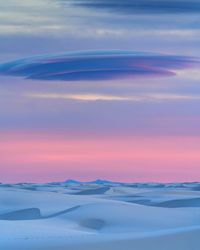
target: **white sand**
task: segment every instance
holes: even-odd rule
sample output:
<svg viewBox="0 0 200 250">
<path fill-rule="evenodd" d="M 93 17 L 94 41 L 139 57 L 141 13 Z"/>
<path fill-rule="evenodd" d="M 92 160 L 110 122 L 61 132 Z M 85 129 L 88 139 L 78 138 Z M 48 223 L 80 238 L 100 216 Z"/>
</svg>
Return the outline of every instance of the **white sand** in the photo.
<svg viewBox="0 0 200 250">
<path fill-rule="evenodd" d="M 7 187 L 0 186 L 0 243 L 1 249 L 6 250 L 52 249 L 57 250 L 62 249 L 79 250 L 135 250 L 200 250 L 200 214 L 199 191 L 193 191 L 193 185 L 186 188 L 159 188 L 150 186 L 149 188 L 136 188 L 120 186 L 112 186 L 92 185 L 79 186 L 73 196 L 71 190 L 75 188 L 70 186 L 67 188 L 59 184 L 52 186 L 34 185 L 34 190 L 32 184 L 26 186 L 26 190 L 23 185 Z M 146 205 L 134 204 L 142 201 L 147 200 Z"/>
</svg>

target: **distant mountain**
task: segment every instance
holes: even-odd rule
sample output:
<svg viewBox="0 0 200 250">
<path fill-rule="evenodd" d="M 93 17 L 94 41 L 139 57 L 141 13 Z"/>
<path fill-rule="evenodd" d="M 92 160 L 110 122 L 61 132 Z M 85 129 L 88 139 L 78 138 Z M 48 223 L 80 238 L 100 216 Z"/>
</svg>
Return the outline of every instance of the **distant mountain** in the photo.
<svg viewBox="0 0 200 250">
<path fill-rule="evenodd" d="M 66 184 L 71 184 L 69 185 L 74 184 L 79 184 L 83 183 L 76 180 L 70 179 L 67 180 L 63 182 Z"/>
<path fill-rule="evenodd" d="M 111 181 L 102 179 L 98 179 L 90 181 L 82 182 L 84 181 L 78 181 L 73 179 L 69 179 L 63 182 L 58 182 L 50 183 L 48 184 L 55 185 L 83 185 L 89 185 L 116 186 L 123 186 L 135 188 L 190 188 L 194 190 L 200 190 L 200 184 L 199 182 L 195 182 L 185 183 L 186 182 L 180 183 L 153 183 L 149 182 L 145 183 L 127 183 Z"/>
<path fill-rule="evenodd" d="M 94 184 L 101 185 L 105 185 L 108 184 L 106 185 L 113 184 L 121 184 L 119 182 L 107 181 L 109 180 L 96 179 L 96 180 L 88 182 L 85 183 L 90 184 Z"/>
<path fill-rule="evenodd" d="M 68 184 L 70 185 L 77 184 L 75 185 L 84 184 L 92 184 L 96 185 L 94 184 L 99 185 L 108 185 L 121 184 L 118 182 L 114 182 L 106 180 L 101 179 L 97 179 L 93 181 L 83 182 L 71 179 L 64 181 L 64 184 Z"/>
</svg>

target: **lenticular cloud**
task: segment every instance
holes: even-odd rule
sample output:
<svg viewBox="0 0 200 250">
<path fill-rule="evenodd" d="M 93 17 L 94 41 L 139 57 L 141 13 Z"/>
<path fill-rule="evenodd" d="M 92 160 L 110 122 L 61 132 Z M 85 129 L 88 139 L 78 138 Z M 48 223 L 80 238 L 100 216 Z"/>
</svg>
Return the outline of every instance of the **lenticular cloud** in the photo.
<svg viewBox="0 0 200 250">
<path fill-rule="evenodd" d="M 184 56 L 166 55 L 159 54 L 141 53 L 130 51 L 84 51 L 80 52 L 75 52 L 51 55 L 44 55 L 18 60 L 0 65 L 0 75 L 19 76 L 30 79 L 43 80 L 58 80 L 69 81 L 94 80 L 107 80 L 129 78 L 144 77 L 149 76 L 147 77 L 168 76 L 175 75 L 176 71 L 193 66 L 196 62 L 194 58 Z"/>
</svg>

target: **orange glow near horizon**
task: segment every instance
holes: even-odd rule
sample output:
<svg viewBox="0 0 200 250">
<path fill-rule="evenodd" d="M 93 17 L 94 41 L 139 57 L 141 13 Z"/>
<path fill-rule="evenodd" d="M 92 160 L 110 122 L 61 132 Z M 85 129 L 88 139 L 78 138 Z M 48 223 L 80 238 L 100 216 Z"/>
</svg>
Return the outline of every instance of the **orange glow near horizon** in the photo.
<svg viewBox="0 0 200 250">
<path fill-rule="evenodd" d="M 136 182 L 155 181 L 162 182 L 185 181 L 197 181 L 200 177 L 200 137 L 186 136 L 182 137 L 178 136 L 115 136 L 109 136 L 105 137 L 97 136 L 84 136 L 78 135 L 71 137 L 64 134 L 53 135 L 49 132 L 31 134 L 33 133 L 11 133 L 7 132 L 0 135 L 0 162 L 1 178 L 0 182 L 39 182 L 62 181 L 69 178 L 84 180 L 100 178 L 110 179 L 120 181 Z"/>
</svg>

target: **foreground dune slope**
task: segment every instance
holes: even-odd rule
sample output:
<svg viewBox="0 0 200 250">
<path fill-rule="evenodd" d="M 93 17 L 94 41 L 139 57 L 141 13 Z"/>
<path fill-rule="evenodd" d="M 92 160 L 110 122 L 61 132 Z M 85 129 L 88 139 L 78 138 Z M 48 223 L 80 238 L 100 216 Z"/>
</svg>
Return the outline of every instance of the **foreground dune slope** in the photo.
<svg viewBox="0 0 200 250">
<path fill-rule="evenodd" d="M 197 203 L 194 204 L 194 199 L 198 199 L 199 193 L 191 190 L 165 189 L 133 189 L 120 187 L 111 192 L 111 188 L 105 188 L 105 193 L 98 192 L 101 187 L 88 187 L 79 187 L 76 194 L 65 193 L 66 187 L 57 192 L 52 192 L 52 188 L 46 188 L 45 191 L 39 190 L 22 189 L 18 187 L 1 187 L 0 198 L 0 244 L 3 250 L 28 250 L 44 249 L 61 250 L 67 249 L 74 250 L 119 250 L 123 249 L 128 250 L 199 250 L 200 240 L 200 210 Z M 132 202 L 127 202 L 126 197 L 133 197 L 143 200 L 150 200 L 149 204 L 144 205 Z M 177 199 L 179 207 L 169 206 L 169 204 L 176 204 Z M 90 190 L 97 190 L 97 194 L 96 192 Z M 162 202 L 162 206 L 158 205 Z"/>
</svg>

